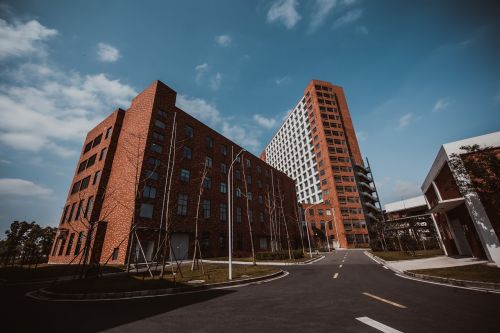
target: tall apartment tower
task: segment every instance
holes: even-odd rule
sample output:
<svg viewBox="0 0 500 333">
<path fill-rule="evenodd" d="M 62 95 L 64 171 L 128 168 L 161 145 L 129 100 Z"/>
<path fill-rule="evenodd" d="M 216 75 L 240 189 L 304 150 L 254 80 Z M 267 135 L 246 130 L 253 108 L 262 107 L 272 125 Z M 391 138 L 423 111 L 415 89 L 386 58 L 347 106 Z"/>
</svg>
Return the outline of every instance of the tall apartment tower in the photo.
<svg viewBox="0 0 500 333">
<path fill-rule="evenodd" d="M 307 86 L 297 105 L 292 110 L 278 131 L 260 156 L 267 162 L 296 181 L 297 199 L 303 209 L 303 220 L 308 229 L 309 237 L 315 246 L 356 247 L 368 246 L 369 242 L 367 219 L 377 217 L 371 211 L 379 211 L 375 188 L 371 185 L 372 179 L 369 174 L 369 167 L 364 165 L 343 89 L 328 82 L 313 79 Z"/>
</svg>

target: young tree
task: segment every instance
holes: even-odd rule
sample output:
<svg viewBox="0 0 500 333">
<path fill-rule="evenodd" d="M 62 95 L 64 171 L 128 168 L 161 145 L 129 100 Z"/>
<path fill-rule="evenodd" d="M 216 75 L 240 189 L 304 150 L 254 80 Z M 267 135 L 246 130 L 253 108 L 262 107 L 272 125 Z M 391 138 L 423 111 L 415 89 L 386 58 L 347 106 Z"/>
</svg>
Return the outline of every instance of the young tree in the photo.
<svg viewBox="0 0 500 333">
<path fill-rule="evenodd" d="M 246 209 L 246 213 L 249 231 L 249 234 L 251 243 L 251 247 L 253 264 L 256 265 L 256 261 L 254 245 L 253 232 L 251 219 L 250 212 L 249 202 L 248 191 L 247 180 L 245 170 L 245 165 L 243 157 L 241 165 L 242 165 L 243 180 L 245 191 Z"/>
</svg>

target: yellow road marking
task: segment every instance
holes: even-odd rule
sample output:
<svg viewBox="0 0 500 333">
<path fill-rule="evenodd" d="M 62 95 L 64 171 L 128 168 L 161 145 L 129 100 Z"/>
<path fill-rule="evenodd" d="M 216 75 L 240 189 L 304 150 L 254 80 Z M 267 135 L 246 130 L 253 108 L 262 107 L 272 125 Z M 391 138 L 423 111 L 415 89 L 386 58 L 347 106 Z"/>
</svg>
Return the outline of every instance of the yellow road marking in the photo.
<svg viewBox="0 0 500 333">
<path fill-rule="evenodd" d="M 361 293 L 367 296 L 375 299 L 386 303 L 397 307 L 400 308 L 407 308 L 406 306 L 396 303 L 378 296 L 365 292 Z"/>
<path fill-rule="evenodd" d="M 333 276 L 334 280 L 335 279 L 338 277 L 339 273 L 335 273 Z"/>
</svg>

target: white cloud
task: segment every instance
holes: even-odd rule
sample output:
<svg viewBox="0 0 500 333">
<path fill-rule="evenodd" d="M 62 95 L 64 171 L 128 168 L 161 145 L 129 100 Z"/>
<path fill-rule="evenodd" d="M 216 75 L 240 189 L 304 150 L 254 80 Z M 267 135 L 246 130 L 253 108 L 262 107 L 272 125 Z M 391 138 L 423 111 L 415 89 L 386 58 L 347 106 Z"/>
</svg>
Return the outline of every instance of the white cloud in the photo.
<svg viewBox="0 0 500 333">
<path fill-rule="evenodd" d="M 314 6 L 312 15 L 311 20 L 308 31 L 313 32 L 323 24 L 325 20 L 337 3 L 337 0 L 316 0 Z"/>
<path fill-rule="evenodd" d="M 438 100 L 437 100 L 434 105 L 433 110 L 435 112 L 446 109 L 449 105 L 450 103 L 448 99 L 446 98 L 442 98 Z"/>
<path fill-rule="evenodd" d="M 220 35 L 215 37 L 215 40 L 217 44 L 223 47 L 226 47 L 230 45 L 232 41 L 232 38 L 228 35 Z"/>
<path fill-rule="evenodd" d="M 0 178 L 0 195 L 30 196 L 46 196 L 52 194 L 53 190 L 36 184 L 30 181 L 22 179 L 16 178 Z"/>
<path fill-rule="evenodd" d="M 197 119 L 220 131 L 221 133 L 242 146 L 257 151 L 260 147 L 260 132 L 253 130 L 247 125 L 239 121 L 237 125 L 232 125 L 230 119 L 221 116 L 220 112 L 215 105 L 199 98 L 191 98 L 185 95 L 178 94 L 176 103 L 177 107 L 188 113 Z"/>
<path fill-rule="evenodd" d="M 270 129 L 274 128 L 277 124 L 277 122 L 275 118 L 267 118 L 258 114 L 254 114 L 253 118 L 257 124 L 268 129 Z"/>
<path fill-rule="evenodd" d="M 285 85 L 291 83 L 292 80 L 291 79 L 289 76 L 286 76 L 279 78 L 275 80 L 276 85 L 278 86 Z"/>
<path fill-rule="evenodd" d="M 214 91 L 219 89 L 221 83 L 222 77 L 222 75 L 218 72 L 213 76 L 212 77 L 210 81 L 210 86 Z"/>
<path fill-rule="evenodd" d="M 131 98 L 137 94 L 132 87 L 110 78 L 103 73 L 83 76 L 76 72 L 63 72 L 55 68 L 44 65 L 27 63 L 10 72 L 13 81 L 9 84 L 0 85 L 0 142 L 9 147 L 18 150 L 37 152 L 44 150 L 63 157 L 71 156 L 77 152 L 67 147 L 68 144 L 81 143 L 88 130 L 97 124 L 105 116 L 118 106 L 128 106 Z"/>
<path fill-rule="evenodd" d="M 500 101 L 500 91 L 495 97 L 496 102 L 497 101 Z"/>
<path fill-rule="evenodd" d="M 5 159 L 0 159 L 0 163 L 5 164 L 10 164 L 8 165 L 12 164 L 12 161 Z"/>
<path fill-rule="evenodd" d="M 357 31 L 362 34 L 364 35 L 368 35 L 369 33 L 369 31 L 367 27 L 363 25 L 361 25 L 356 27 L 356 31 Z"/>
<path fill-rule="evenodd" d="M 366 141 L 366 135 L 364 131 L 356 131 L 356 136 L 358 140 L 358 141 L 362 142 Z"/>
<path fill-rule="evenodd" d="M 121 56 L 119 51 L 117 48 L 105 43 L 100 42 L 97 46 L 97 55 L 100 61 L 107 62 L 116 62 Z"/>
<path fill-rule="evenodd" d="M 197 65 L 195 68 L 195 82 L 198 84 L 200 84 L 203 77 L 208 70 L 208 64 L 206 63 L 202 63 L 204 64 Z"/>
<path fill-rule="evenodd" d="M 301 17 L 299 13 L 297 12 L 296 7 L 299 3 L 295 0 L 280 0 L 274 2 L 267 14 L 267 21 L 271 23 L 278 21 L 284 24 L 286 28 L 291 29 L 300 21 Z"/>
<path fill-rule="evenodd" d="M 337 29 L 344 26 L 356 21 L 360 19 L 363 13 L 363 9 L 352 9 L 354 10 L 350 10 L 340 17 L 336 19 L 333 25 L 333 29 Z"/>
<path fill-rule="evenodd" d="M 414 119 L 414 117 L 412 113 L 408 113 L 399 118 L 398 124 L 398 128 L 401 129 L 402 129 L 408 126 Z"/>
<path fill-rule="evenodd" d="M 48 28 L 40 24 L 38 21 L 34 20 L 24 23 L 18 22 L 17 21 L 10 25 L 6 20 L 0 19 L 0 59 L 3 59 L 11 57 L 18 57 L 27 55 L 44 56 L 46 55 L 46 48 L 42 42 L 58 34 L 57 30 Z"/>
<path fill-rule="evenodd" d="M 178 94 L 176 102 L 177 106 L 197 119 L 211 126 L 218 125 L 222 120 L 219 112 L 215 105 L 211 104 L 206 101 L 202 99 L 196 98 L 190 98 L 186 95 Z"/>
<path fill-rule="evenodd" d="M 422 194 L 421 191 L 420 187 L 415 183 L 409 181 L 401 180 L 396 180 L 392 190 L 393 194 L 393 197 L 397 200 L 403 198 L 401 199 L 406 199 L 412 197 L 417 196 Z"/>
</svg>

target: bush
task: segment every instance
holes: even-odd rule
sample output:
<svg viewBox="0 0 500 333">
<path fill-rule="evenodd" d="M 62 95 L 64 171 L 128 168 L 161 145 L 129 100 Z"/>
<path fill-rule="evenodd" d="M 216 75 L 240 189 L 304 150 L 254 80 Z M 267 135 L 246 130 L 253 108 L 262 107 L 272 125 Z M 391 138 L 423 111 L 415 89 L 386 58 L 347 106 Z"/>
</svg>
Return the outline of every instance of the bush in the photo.
<svg viewBox="0 0 500 333">
<path fill-rule="evenodd" d="M 256 255 L 256 259 L 259 260 L 285 260 L 289 259 L 289 254 L 288 250 L 281 250 L 283 251 L 269 252 L 257 252 Z M 292 250 L 291 253 L 292 254 L 292 258 L 296 259 L 303 258 L 304 254 L 303 254 L 302 250 Z"/>
</svg>

